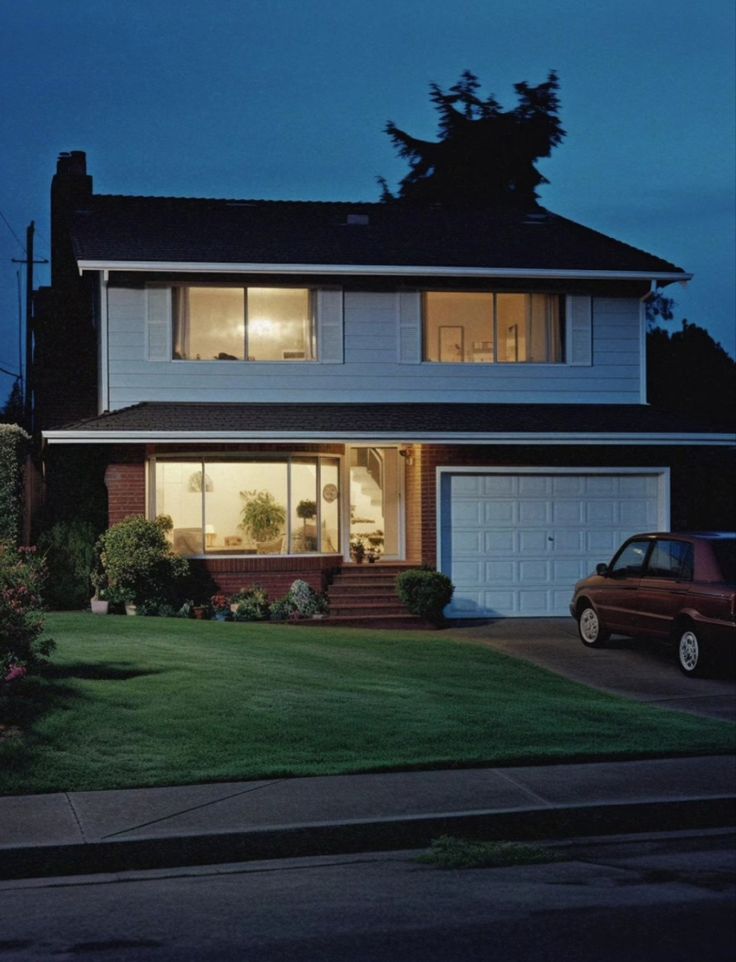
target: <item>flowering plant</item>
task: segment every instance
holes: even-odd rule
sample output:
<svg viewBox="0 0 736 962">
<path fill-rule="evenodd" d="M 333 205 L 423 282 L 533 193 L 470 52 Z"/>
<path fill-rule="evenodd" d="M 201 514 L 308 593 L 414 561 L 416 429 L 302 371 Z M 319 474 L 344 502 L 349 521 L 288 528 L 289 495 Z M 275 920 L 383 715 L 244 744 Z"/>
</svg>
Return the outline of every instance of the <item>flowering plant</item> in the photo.
<svg viewBox="0 0 736 962">
<path fill-rule="evenodd" d="M 210 601 L 212 607 L 215 612 L 230 612 L 230 604 L 229 599 L 225 594 L 217 593 L 211 597 Z"/>
<path fill-rule="evenodd" d="M 37 555 L 35 548 L 20 548 L 16 550 L 7 545 L 0 545 L 0 679 L 7 681 L 17 680 L 40 658 L 49 654 L 54 646 L 53 640 L 41 638 L 44 628 L 42 612 L 43 604 L 41 593 L 46 577 L 45 561 Z"/>
</svg>

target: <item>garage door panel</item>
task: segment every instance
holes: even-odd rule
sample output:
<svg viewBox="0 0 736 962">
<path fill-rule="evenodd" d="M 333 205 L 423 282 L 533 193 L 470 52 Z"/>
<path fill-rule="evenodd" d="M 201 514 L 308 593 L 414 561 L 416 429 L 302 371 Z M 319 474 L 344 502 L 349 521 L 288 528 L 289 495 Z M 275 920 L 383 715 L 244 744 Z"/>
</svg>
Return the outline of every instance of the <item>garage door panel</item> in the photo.
<svg viewBox="0 0 736 962">
<path fill-rule="evenodd" d="M 549 539 L 548 528 L 545 527 L 540 530 L 521 530 L 519 533 L 519 549 L 518 553 L 520 557 L 531 555 L 536 556 L 544 553 L 548 550 L 550 543 Z"/>
<path fill-rule="evenodd" d="M 579 501 L 575 501 L 561 500 L 552 503 L 552 521 L 554 525 L 562 525 L 566 526 L 575 525 L 581 525 L 585 524 L 585 506 L 583 502 Z"/>
<path fill-rule="evenodd" d="M 471 556 L 475 556 L 482 557 L 485 553 L 484 535 L 482 531 L 478 530 L 465 530 L 461 531 L 453 531 L 452 540 L 453 556 L 460 558 Z"/>
<path fill-rule="evenodd" d="M 515 485 L 514 492 L 518 497 L 527 498 L 543 498 L 546 500 L 550 494 L 550 479 L 543 476 L 528 475 L 524 476 L 517 476 L 517 484 Z"/>
<path fill-rule="evenodd" d="M 486 500 L 483 504 L 483 521 L 487 524 L 499 524 L 512 525 L 516 523 L 516 502 L 497 500 Z"/>
<path fill-rule="evenodd" d="M 484 537 L 485 553 L 490 556 L 497 556 L 508 557 L 517 553 L 517 545 L 518 541 L 517 534 L 514 530 L 508 530 L 486 531 Z"/>
<path fill-rule="evenodd" d="M 443 480 L 442 521 L 443 543 L 450 546 L 446 556 L 443 549 L 443 568 L 456 585 L 454 600 L 447 613 L 460 617 L 498 617 L 566 614 L 574 583 L 594 570 L 596 563 L 608 560 L 624 539 L 635 532 L 659 527 L 659 500 L 660 478 L 657 473 L 625 474 L 548 473 L 495 474 L 479 470 L 477 474 L 448 474 Z"/>
<path fill-rule="evenodd" d="M 543 584 L 548 582 L 551 574 L 551 566 L 549 562 L 545 561 L 536 560 L 534 561 L 524 561 L 519 564 L 519 577 L 522 583 Z"/>
<path fill-rule="evenodd" d="M 551 506 L 549 501 L 528 500 L 528 501 L 521 500 L 518 502 L 519 518 L 519 522 L 524 525 L 533 524 L 549 524 L 551 517 Z"/>
<path fill-rule="evenodd" d="M 484 585 L 502 585 L 506 586 L 515 584 L 518 579 L 518 575 L 516 571 L 516 563 L 509 561 L 501 562 L 486 562 L 485 567 L 485 578 Z"/>
</svg>

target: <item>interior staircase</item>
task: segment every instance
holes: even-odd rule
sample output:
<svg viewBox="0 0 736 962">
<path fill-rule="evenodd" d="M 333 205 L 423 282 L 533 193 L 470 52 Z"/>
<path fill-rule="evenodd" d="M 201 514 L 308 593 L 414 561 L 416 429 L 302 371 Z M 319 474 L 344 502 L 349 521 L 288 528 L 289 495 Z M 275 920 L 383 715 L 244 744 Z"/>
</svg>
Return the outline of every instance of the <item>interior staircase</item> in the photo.
<svg viewBox="0 0 736 962">
<path fill-rule="evenodd" d="M 396 594 L 395 585 L 397 576 L 403 571 L 416 566 L 406 563 L 379 562 L 374 564 L 346 564 L 338 571 L 327 591 L 329 603 L 329 615 L 321 622 L 336 626 L 390 628 L 426 628 L 431 627 L 428 623 L 409 613 Z"/>
</svg>

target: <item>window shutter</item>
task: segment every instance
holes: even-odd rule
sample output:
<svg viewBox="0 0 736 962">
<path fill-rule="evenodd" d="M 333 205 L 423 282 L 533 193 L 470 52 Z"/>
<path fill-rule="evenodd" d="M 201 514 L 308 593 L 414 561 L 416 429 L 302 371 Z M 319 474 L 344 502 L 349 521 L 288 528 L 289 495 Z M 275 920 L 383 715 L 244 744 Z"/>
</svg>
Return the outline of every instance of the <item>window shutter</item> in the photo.
<svg viewBox="0 0 736 962">
<path fill-rule="evenodd" d="M 399 329 L 399 363 L 419 363 L 421 359 L 421 324 L 422 320 L 421 301 L 421 294 L 417 291 L 399 292 L 398 299 Z"/>
<path fill-rule="evenodd" d="M 344 359 L 343 348 L 343 290 L 317 290 L 316 295 L 316 303 L 318 338 L 317 351 L 320 362 L 342 364 Z"/>
<path fill-rule="evenodd" d="M 592 298 L 588 296 L 569 296 L 567 305 L 569 342 L 568 355 L 568 364 L 582 366 L 592 366 Z"/>
<path fill-rule="evenodd" d="M 172 324 L 171 303 L 171 288 L 146 288 L 146 360 L 151 361 L 168 361 L 172 358 L 171 345 L 171 328 Z"/>
</svg>

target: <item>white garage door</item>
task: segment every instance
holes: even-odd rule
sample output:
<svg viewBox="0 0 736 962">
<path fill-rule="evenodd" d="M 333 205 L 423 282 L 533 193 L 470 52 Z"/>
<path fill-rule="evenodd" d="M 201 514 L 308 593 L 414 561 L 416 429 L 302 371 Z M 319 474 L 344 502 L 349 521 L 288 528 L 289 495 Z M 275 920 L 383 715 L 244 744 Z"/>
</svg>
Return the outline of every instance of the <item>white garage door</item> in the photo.
<svg viewBox="0 0 736 962">
<path fill-rule="evenodd" d="M 619 544 L 631 534 L 666 527 L 664 481 L 661 473 L 578 473 L 574 474 L 496 473 L 442 473 L 440 565 L 455 583 L 455 595 L 447 614 L 452 617 L 490 617 L 566 615 L 574 583 L 592 572 L 599 561 L 608 561 Z"/>
</svg>

